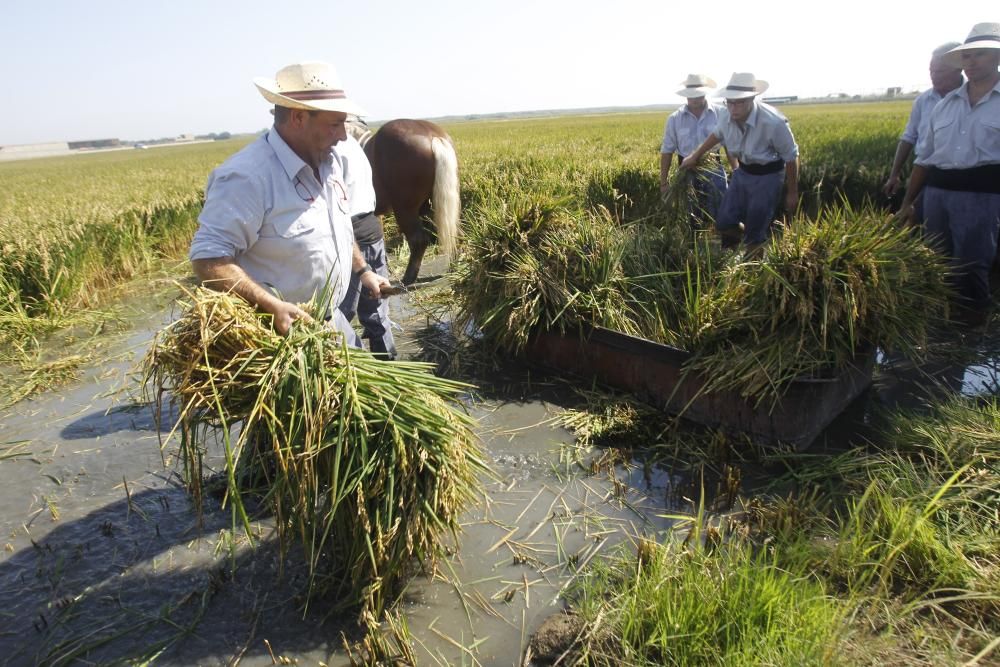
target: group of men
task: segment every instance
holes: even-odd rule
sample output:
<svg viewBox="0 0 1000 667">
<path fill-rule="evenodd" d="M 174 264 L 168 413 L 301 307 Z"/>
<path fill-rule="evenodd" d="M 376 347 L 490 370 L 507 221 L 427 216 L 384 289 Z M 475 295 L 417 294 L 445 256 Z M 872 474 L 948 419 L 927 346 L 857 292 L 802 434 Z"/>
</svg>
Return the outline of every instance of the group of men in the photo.
<svg viewBox="0 0 1000 667">
<path fill-rule="evenodd" d="M 236 293 L 272 317 L 276 331 L 286 335 L 295 321 L 321 318 L 343 333 L 350 345 L 362 345 L 350 322 L 357 312 L 372 352 L 393 359 L 396 353 L 383 290 L 389 285 L 381 223 L 376 216 L 371 167 L 358 141 L 347 135 L 348 116 L 365 114 L 346 94 L 335 69 L 327 63 L 307 62 L 284 67 L 273 79 L 254 79 L 255 86 L 274 107 L 274 127 L 212 172 L 189 255 L 196 275 L 207 286 Z M 916 99 L 884 189 L 889 194 L 899 190 L 903 166 L 914 148 L 916 157 L 902 204 L 902 216 L 922 225 L 955 263 L 957 286 L 969 309 L 980 313 L 990 302 L 989 277 L 1000 231 L 1000 23 L 979 23 L 963 43 L 949 43 L 933 51 L 930 69 L 933 87 Z M 682 170 L 698 169 L 699 202 L 728 248 L 744 243 L 751 249 L 765 243 L 784 191 L 784 209 L 790 217 L 798 202 L 798 148 L 786 117 L 759 99 L 769 83 L 742 71 L 715 93 L 725 104 L 713 104 L 706 99 L 716 83 L 704 75 L 692 74 L 680 85 L 687 103 L 668 118 L 661 148 L 661 192 L 667 194 L 675 155 Z M 718 151 L 723 147 L 733 174 L 730 181 Z M 311 315 L 301 306 L 311 301 L 316 305 Z"/>
<path fill-rule="evenodd" d="M 932 87 L 915 100 L 908 123 L 897 148 L 884 192 L 889 196 L 899 191 L 904 164 L 915 147 L 914 165 L 901 207 L 901 218 L 922 227 L 924 232 L 953 262 L 955 282 L 964 310 L 978 320 L 990 302 L 989 274 L 995 258 L 1000 227 L 1000 23 L 976 23 L 963 43 L 951 42 L 934 49 L 930 65 Z M 724 100 L 724 106 L 707 102 L 707 94 L 716 84 L 704 75 L 690 74 L 677 93 L 688 101 L 668 118 L 661 147 L 660 172 L 661 192 L 666 195 L 670 187 L 670 172 L 675 153 L 683 170 L 700 166 L 698 188 L 703 216 L 712 219 L 725 247 L 744 243 L 751 248 L 765 242 L 785 191 L 784 206 L 787 216 L 795 213 L 798 197 L 798 149 L 786 118 L 780 112 L 757 98 L 769 85 L 748 73 L 734 73 L 728 84 L 715 94 Z M 717 151 L 721 144 L 733 169 L 729 183 Z"/>
</svg>

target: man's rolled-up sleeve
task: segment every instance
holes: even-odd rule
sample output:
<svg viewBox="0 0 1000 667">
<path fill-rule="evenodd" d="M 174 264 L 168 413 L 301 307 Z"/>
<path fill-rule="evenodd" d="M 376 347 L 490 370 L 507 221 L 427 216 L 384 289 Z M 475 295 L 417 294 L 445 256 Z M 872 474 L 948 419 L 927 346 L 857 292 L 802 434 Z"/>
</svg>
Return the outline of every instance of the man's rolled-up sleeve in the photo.
<svg viewBox="0 0 1000 667">
<path fill-rule="evenodd" d="M 189 254 L 189 260 L 209 259 L 226 257 L 235 258 L 254 244 L 257 240 L 263 219 L 264 207 L 262 191 L 247 174 L 232 171 L 212 174 L 206 188 L 206 200 L 198 219 L 200 224 L 193 237 Z"/>
<path fill-rule="evenodd" d="M 784 162 L 792 162 L 799 156 L 799 149 L 795 141 L 787 120 L 777 128 L 774 136 L 773 143 L 774 149 Z"/>
</svg>

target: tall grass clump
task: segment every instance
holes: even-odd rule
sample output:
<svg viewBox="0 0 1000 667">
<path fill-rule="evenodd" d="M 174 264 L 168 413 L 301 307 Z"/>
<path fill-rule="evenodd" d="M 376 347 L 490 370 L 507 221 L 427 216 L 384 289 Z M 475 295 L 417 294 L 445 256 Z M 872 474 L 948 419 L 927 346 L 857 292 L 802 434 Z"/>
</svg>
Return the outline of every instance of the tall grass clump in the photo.
<svg viewBox="0 0 1000 667">
<path fill-rule="evenodd" d="M 1000 463 L 1000 406 L 995 396 L 984 400 L 957 397 L 923 410 L 899 410 L 882 415 L 872 443 L 836 458 L 820 457 L 792 461 L 796 478 L 806 481 L 781 499 L 764 495 L 753 502 L 747 513 L 754 541 L 772 551 L 780 568 L 809 572 L 852 608 L 851 622 L 862 642 L 877 627 L 882 650 L 912 664 L 977 664 L 973 658 L 995 657 L 1000 631 Z M 852 649 L 861 656 L 874 655 L 870 648 L 859 644 Z"/>
<path fill-rule="evenodd" d="M 867 459 L 864 466 L 845 479 L 855 493 L 846 506 L 834 549 L 827 560 L 831 572 L 844 580 L 892 591 L 914 600 L 922 595 L 955 597 L 963 603 L 984 605 L 995 631 L 1000 632 L 1000 494 L 1000 406 L 995 396 L 987 399 L 954 398 L 922 413 L 905 409 L 889 415 L 880 438 L 891 446 Z M 976 592 L 963 597 L 960 592 Z"/>
<path fill-rule="evenodd" d="M 237 297 L 200 289 L 189 294 L 183 315 L 159 334 L 145 361 L 145 387 L 161 401 L 172 400 L 179 406 L 180 460 L 192 495 L 201 498 L 210 442 L 222 440 L 228 503 L 249 532 L 246 498 L 261 498 L 273 512 L 283 555 L 297 542 L 308 564 L 310 598 L 321 594 L 336 607 L 361 606 L 363 618 L 376 620 L 397 593 L 413 559 L 433 560 L 447 535 L 457 535 L 459 513 L 480 493 L 478 475 L 488 470 L 472 431 L 473 422 L 458 402 L 467 385 L 431 376 L 426 365 L 412 362 L 383 362 L 362 351 L 347 348 L 339 334 L 319 324 L 297 323 L 287 338 L 274 333 L 270 321 Z"/>
<path fill-rule="evenodd" d="M 747 541 L 735 540 L 710 548 L 698 545 L 691 549 L 642 541 L 638 555 L 612 559 L 593 568 L 572 593 L 571 601 L 586 630 L 573 650 L 573 664 L 646 666 L 675 665 L 835 665 L 845 607 L 827 595 L 821 582 L 805 573 L 780 568 L 766 552 L 755 551 Z"/>
</svg>

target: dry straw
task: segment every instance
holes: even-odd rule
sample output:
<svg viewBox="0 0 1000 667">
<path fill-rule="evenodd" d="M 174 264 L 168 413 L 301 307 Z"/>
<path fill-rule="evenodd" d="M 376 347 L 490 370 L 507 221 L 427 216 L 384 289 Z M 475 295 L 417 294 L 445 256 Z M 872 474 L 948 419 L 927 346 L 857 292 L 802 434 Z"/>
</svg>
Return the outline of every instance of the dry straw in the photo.
<svg viewBox="0 0 1000 667">
<path fill-rule="evenodd" d="M 363 619 L 375 620 L 395 597 L 414 559 L 432 563 L 446 536 L 457 535 L 459 513 L 480 494 L 479 476 L 488 470 L 473 433 L 473 420 L 462 408 L 458 398 L 471 387 L 432 375 L 427 364 L 379 361 L 366 352 L 348 348 L 338 333 L 320 324 L 296 324 L 287 338 L 275 334 L 269 320 L 236 296 L 201 289 L 188 293 L 183 315 L 159 334 L 145 361 L 145 388 L 154 393 L 159 406 L 167 399 L 179 405 L 180 458 L 191 493 L 200 500 L 210 443 L 222 442 L 228 501 L 249 535 L 246 499 L 261 498 L 274 514 L 283 555 L 295 541 L 302 547 L 309 571 L 309 599 L 321 594 L 337 608 L 360 606 Z"/>
</svg>

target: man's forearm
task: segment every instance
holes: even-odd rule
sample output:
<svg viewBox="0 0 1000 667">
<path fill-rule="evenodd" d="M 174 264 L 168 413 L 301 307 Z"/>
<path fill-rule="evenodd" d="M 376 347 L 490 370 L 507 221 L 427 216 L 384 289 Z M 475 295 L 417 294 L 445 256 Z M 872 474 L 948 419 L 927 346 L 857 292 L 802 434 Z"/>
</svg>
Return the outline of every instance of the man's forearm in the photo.
<svg viewBox="0 0 1000 667">
<path fill-rule="evenodd" d="M 248 302 L 268 312 L 273 312 L 275 306 L 280 300 L 256 282 L 238 265 L 230 258 L 192 259 L 192 266 L 196 275 L 205 286 L 218 291 L 235 293 Z"/>
<path fill-rule="evenodd" d="M 362 269 L 367 263 L 363 255 L 357 242 L 355 241 L 352 247 L 352 273 L 356 273 Z"/>
<path fill-rule="evenodd" d="M 669 175 L 674 155 L 671 151 L 670 153 L 660 153 L 660 182 L 661 188 L 665 187 L 669 181 Z"/>
<path fill-rule="evenodd" d="M 913 144 L 903 140 L 899 140 L 890 173 L 890 177 L 898 177 L 901 173 L 903 165 L 909 156 L 913 148 Z"/>
<path fill-rule="evenodd" d="M 923 166 L 915 164 L 909 180 L 906 192 L 901 207 L 901 211 L 912 205 L 918 195 L 924 186 L 927 178 L 927 168 Z"/>
<path fill-rule="evenodd" d="M 785 164 L 785 181 L 786 191 L 797 193 L 798 189 L 799 159 L 797 158 L 792 161 Z"/>
</svg>

